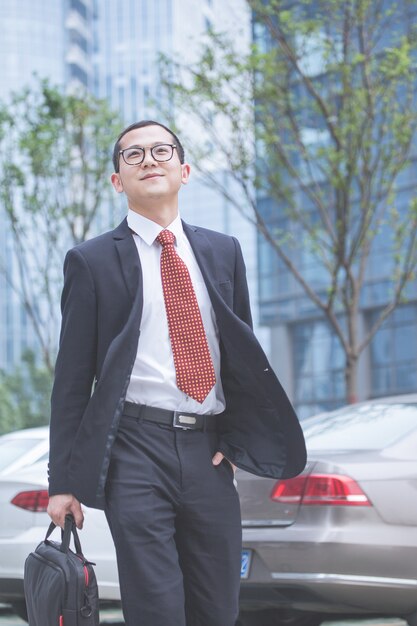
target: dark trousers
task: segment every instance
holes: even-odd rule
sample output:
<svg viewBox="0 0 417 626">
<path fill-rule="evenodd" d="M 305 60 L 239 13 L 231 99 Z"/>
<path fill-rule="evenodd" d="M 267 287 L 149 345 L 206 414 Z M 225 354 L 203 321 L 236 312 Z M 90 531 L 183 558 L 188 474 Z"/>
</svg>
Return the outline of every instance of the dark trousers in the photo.
<svg viewBox="0 0 417 626">
<path fill-rule="evenodd" d="M 233 470 L 226 459 L 216 468 L 210 460 L 217 449 L 218 433 L 176 429 L 154 423 L 123 416 L 113 450 L 106 491 L 106 514 L 116 548 L 123 612 L 127 626 L 234 626 L 238 615 L 241 549 L 241 525 L 239 499 L 233 483 Z"/>
</svg>

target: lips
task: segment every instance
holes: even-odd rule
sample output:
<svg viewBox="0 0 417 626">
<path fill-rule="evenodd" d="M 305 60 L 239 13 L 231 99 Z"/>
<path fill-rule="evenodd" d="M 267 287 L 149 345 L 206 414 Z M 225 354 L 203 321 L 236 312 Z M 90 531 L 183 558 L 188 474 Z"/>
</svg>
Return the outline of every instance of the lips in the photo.
<svg viewBox="0 0 417 626">
<path fill-rule="evenodd" d="M 141 180 L 146 180 L 152 178 L 160 177 L 163 175 L 159 174 L 150 174 L 148 175 L 147 175 L 141 178 Z"/>
</svg>

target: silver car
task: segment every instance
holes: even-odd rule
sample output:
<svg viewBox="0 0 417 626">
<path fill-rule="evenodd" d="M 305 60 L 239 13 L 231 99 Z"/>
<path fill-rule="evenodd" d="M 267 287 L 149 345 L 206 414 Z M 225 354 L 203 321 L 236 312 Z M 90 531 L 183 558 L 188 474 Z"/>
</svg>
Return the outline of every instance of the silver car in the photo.
<svg viewBox="0 0 417 626">
<path fill-rule="evenodd" d="M 402 617 L 412 626 L 417 626 L 417 394 L 371 401 L 353 405 L 305 420 L 303 426 L 307 442 L 308 464 L 304 473 L 297 478 L 279 481 L 260 479 L 242 472 L 238 476 L 238 487 L 242 505 L 244 550 L 242 564 L 242 625 L 275 626 L 279 624 L 312 626 L 326 619 L 344 616 Z"/>
</svg>

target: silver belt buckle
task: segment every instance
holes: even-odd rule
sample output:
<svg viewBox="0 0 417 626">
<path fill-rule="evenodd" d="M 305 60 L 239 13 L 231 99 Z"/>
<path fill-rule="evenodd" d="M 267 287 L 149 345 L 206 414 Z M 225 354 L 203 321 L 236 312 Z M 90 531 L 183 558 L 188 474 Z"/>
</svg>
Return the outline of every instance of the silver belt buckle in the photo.
<svg viewBox="0 0 417 626">
<path fill-rule="evenodd" d="M 172 424 L 174 428 L 178 428 L 187 430 L 189 429 L 193 430 L 197 428 L 197 417 L 194 415 L 186 413 L 179 411 L 174 411 L 173 420 Z"/>
</svg>

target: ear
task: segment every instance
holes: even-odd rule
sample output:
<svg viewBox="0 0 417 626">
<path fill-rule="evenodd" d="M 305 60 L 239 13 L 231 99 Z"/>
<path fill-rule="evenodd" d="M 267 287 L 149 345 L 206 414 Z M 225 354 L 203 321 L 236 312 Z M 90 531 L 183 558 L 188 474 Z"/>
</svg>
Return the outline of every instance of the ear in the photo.
<svg viewBox="0 0 417 626">
<path fill-rule="evenodd" d="M 119 173 L 113 173 L 111 176 L 111 181 L 112 185 L 116 191 L 116 192 L 121 193 L 123 192 L 123 185 Z"/>
<path fill-rule="evenodd" d="M 189 179 L 191 169 L 189 164 L 185 163 L 186 164 L 182 164 L 181 167 L 182 172 L 181 179 L 182 184 L 187 184 Z"/>
</svg>

